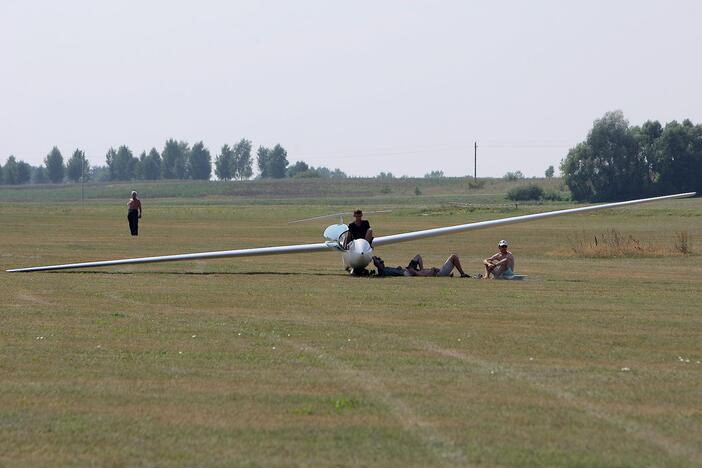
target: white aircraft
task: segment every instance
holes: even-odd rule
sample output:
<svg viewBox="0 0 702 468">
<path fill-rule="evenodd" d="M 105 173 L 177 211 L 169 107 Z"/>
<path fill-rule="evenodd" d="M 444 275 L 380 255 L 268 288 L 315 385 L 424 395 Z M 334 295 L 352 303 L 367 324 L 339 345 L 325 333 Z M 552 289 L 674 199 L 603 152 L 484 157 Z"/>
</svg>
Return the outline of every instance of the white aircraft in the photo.
<svg viewBox="0 0 702 468">
<path fill-rule="evenodd" d="M 342 245 L 349 226 L 342 223 L 330 225 L 324 231 L 325 242 L 317 243 L 219 251 L 112 260 L 11 269 L 6 272 L 29 272 L 99 267 L 120 265 L 233 257 L 302 253 L 326 251 L 336 251 L 342 254 L 345 266 L 352 269 L 363 269 L 372 262 L 373 248 L 396 243 L 480 229 L 559 216 L 671 199 L 695 196 L 695 192 L 678 194 L 619 202 L 546 212 L 437 228 L 378 237 L 374 238 L 372 247 L 364 238 L 351 241 L 345 250 Z"/>
</svg>

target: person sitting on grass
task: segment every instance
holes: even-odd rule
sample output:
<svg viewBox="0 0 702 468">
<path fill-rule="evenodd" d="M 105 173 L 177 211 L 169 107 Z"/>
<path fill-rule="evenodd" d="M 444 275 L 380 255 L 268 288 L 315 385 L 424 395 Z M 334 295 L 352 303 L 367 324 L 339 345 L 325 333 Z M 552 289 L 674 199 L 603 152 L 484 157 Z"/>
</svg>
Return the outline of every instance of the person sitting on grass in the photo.
<svg viewBox="0 0 702 468">
<path fill-rule="evenodd" d="M 503 279 L 511 278 L 515 274 L 513 273 L 515 262 L 513 254 L 507 250 L 508 244 L 506 240 L 501 240 L 498 244 L 499 252 L 483 261 L 485 268 L 485 274 L 484 278 L 490 278 L 491 273 L 494 279 L 502 278 Z"/>
</svg>

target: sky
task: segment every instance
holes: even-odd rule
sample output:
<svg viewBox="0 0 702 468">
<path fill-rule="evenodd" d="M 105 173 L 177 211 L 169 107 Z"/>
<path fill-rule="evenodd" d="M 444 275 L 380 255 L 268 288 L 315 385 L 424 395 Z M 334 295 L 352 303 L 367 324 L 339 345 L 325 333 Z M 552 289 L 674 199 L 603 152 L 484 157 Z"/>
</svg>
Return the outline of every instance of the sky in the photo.
<svg viewBox="0 0 702 468">
<path fill-rule="evenodd" d="M 249 138 L 255 147 L 281 144 L 288 152 L 288 160 L 344 170 L 348 175 L 369 176 L 384 172 L 415 177 L 439 170 L 449 177 L 474 174 L 474 145 L 477 141 L 477 176 L 498 177 L 518 169 L 527 176 L 542 176 L 549 164 L 557 168 L 572 146 L 585 139 L 594 120 L 613 110 L 622 110 L 632 126 L 649 120 L 702 122 L 701 1 L 500 1 L 297 1 L 64 0 L 60 1 L 0 0 L 0 162 L 11 155 L 38 166 L 54 145 L 68 158 L 77 147 L 84 150 L 92 165 L 104 165 L 107 149 L 126 144 L 136 155 L 155 146 L 160 151 L 168 138 L 206 144 L 214 159 L 222 145 Z"/>
</svg>

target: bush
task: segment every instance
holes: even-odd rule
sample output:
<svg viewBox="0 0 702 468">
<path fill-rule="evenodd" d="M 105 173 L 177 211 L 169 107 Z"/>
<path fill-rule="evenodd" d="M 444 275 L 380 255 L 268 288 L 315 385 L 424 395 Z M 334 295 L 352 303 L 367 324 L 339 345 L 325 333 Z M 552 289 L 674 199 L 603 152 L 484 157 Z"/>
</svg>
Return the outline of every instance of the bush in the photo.
<svg viewBox="0 0 702 468">
<path fill-rule="evenodd" d="M 548 190 L 543 192 L 542 199 L 548 201 L 562 201 L 565 199 L 561 192 L 559 192 L 555 190 Z"/>
<path fill-rule="evenodd" d="M 535 184 L 531 184 L 523 186 L 515 187 L 509 190 L 507 194 L 507 198 L 511 200 L 518 201 L 540 200 L 544 196 L 544 192 L 542 188 Z"/>
<path fill-rule="evenodd" d="M 468 188 L 471 189 L 482 189 L 485 185 L 485 180 L 483 179 L 475 179 L 473 180 L 469 180 L 468 183 Z"/>
<path fill-rule="evenodd" d="M 504 180 L 510 181 L 514 181 L 522 179 L 526 178 L 525 177 L 521 171 L 518 170 L 514 172 L 507 172 L 503 177 Z"/>
</svg>

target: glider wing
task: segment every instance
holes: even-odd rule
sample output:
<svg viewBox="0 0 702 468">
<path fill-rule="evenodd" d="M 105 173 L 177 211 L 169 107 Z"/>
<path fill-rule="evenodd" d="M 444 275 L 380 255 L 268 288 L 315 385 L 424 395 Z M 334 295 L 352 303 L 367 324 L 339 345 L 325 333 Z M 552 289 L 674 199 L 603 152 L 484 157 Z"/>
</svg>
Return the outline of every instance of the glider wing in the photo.
<svg viewBox="0 0 702 468">
<path fill-rule="evenodd" d="M 11 269 L 6 272 L 27 272 L 84 268 L 147 263 L 209 259 L 218 258 L 303 253 L 327 251 L 339 251 L 339 246 L 338 242 L 329 241 L 323 243 L 268 247 L 183 254 L 101 261 Z M 632 205 L 669 199 L 682 198 L 694 196 L 695 192 L 596 205 L 513 217 L 424 230 L 386 236 L 376 237 L 373 242 L 373 246 L 378 246 L 480 229 L 509 224 L 529 221 L 564 215 Z"/>
<path fill-rule="evenodd" d="M 218 251 L 160 256 L 124 259 L 101 261 L 56 265 L 22 268 L 7 270 L 7 272 L 28 272 L 85 268 L 133 264 L 194 260 L 233 257 L 254 256 L 301 253 L 337 250 L 337 244 L 333 242 L 326 242 L 324 243 L 292 245 L 245 249 Z"/>
<path fill-rule="evenodd" d="M 694 196 L 696 192 L 685 193 L 649 198 L 587 206 L 576 208 L 532 214 L 494 220 L 490 220 L 458 225 L 424 230 L 378 237 L 374 238 L 373 242 L 373 246 L 379 246 L 449 234 L 482 229 L 497 226 L 536 220 L 564 215 L 632 205 L 658 201 L 667 199 L 684 198 Z"/>
</svg>

